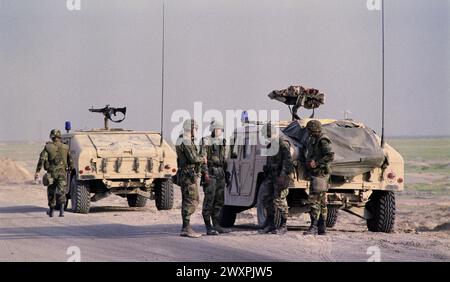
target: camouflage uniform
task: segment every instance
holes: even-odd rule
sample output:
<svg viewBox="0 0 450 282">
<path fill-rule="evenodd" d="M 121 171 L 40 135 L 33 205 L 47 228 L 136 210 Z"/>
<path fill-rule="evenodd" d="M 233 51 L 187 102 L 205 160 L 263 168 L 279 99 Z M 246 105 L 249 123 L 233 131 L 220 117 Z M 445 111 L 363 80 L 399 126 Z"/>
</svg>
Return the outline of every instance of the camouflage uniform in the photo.
<svg viewBox="0 0 450 282">
<path fill-rule="evenodd" d="M 36 169 L 36 174 L 38 174 L 43 167 L 47 172 L 47 176 L 53 180 L 53 183 L 47 187 L 48 205 L 50 207 L 49 216 L 53 216 L 52 212 L 56 205 L 58 205 L 60 209 L 60 216 L 63 216 L 64 208 L 66 202 L 65 189 L 67 185 L 67 169 L 71 170 L 73 167 L 73 163 L 69 153 L 69 147 L 61 142 L 61 134 L 59 130 L 52 130 L 51 136 L 53 140 L 52 142 L 48 142 L 40 154 L 39 160 Z"/>
<path fill-rule="evenodd" d="M 280 232 L 283 233 L 287 232 L 286 225 L 289 210 L 286 198 L 289 190 L 287 189 L 291 179 L 290 175 L 294 172 L 294 168 L 290 151 L 290 145 L 281 137 L 273 140 L 269 146 L 280 146 L 276 154 L 272 156 L 268 156 L 266 165 L 264 167 L 265 178 L 261 186 L 262 199 L 264 208 L 267 212 L 266 220 L 260 233 L 276 233 L 276 229 L 274 221 L 275 214 L 279 212 L 281 216 L 281 221 Z"/>
<path fill-rule="evenodd" d="M 207 157 L 207 170 L 209 178 L 209 183 L 205 183 L 203 187 L 204 191 L 204 196 L 202 213 L 207 231 L 207 234 L 212 235 L 216 235 L 215 232 L 224 233 L 228 231 L 220 226 L 220 212 L 224 204 L 224 191 L 226 184 L 226 174 L 227 170 L 226 153 L 226 141 L 221 137 L 215 137 L 209 136 L 202 139 L 201 153 Z M 213 228 L 211 226 L 211 220 L 212 218 Z"/>
<path fill-rule="evenodd" d="M 178 182 L 181 187 L 182 197 L 182 206 L 181 210 L 182 220 L 183 223 L 181 236 L 194 237 L 198 237 L 198 234 L 193 231 L 190 226 L 190 217 L 195 211 L 199 203 L 198 182 L 200 171 L 203 164 L 204 164 L 203 157 L 199 154 L 198 149 L 192 138 L 186 138 L 182 135 L 177 139 L 176 146 L 177 159 L 179 174 Z M 186 128 L 188 122 L 192 122 L 192 126 L 195 123 L 191 120 L 187 120 L 184 127 Z"/>
<path fill-rule="evenodd" d="M 308 129 L 312 128 L 316 132 L 315 135 L 311 133 L 306 145 L 305 155 L 307 174 L 311 179 L 310 184 L 309 202 L 311 206 L 310 214 L 311 220 L 311 228 L 305 233 L 310 234 L 317 232 L 317 225 L 319 228 L 319 234 L 321 233 L 325 234 L 325 224 L 327 216 L 327 204 L 326 191 L 317 192 L 316 189 L 315 184 L 312 180 L 312 177 L 317 177 L 324 181 L 328 182 L 331 173 L 330 164 L 334 158 L 334 153 L 331 147 L 331 140 L 326 135 L 321 132 L 321 124 L 314 120 L 313 123 L 308 123 L 309 127 Z M 312 160 L 316 163 L 316 167 L 313 168 L 309 165 Z"/>
</svg>

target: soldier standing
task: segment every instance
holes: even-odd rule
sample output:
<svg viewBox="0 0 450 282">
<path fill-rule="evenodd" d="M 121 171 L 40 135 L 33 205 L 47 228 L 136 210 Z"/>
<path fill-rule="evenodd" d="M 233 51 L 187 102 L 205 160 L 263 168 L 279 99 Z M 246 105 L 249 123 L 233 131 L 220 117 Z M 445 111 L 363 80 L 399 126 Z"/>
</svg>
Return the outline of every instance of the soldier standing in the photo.
<svg viewBox="0 0 450 282">
<path fill-rule="evenodd" d="M 328 182 L 331 171 L 330 164 L 334 158 L 334 153 L 331 147 L 331 140 L 326 135 L 322 133 L 322 127 L 320 122 L 316 120 L 312 120 L 307 123 L 307 129 L 309 133 L 309 138 L 306 145 L 305 156 L 306 165 L 305 163 L 307 174 L 310 179 L 310 188 L 309 201 L 311 205 L 310 215 L 311 219 L 311 225 L 304 235 L 313 235 L 317 234 L 322 235 L 326 235 L 327 202 L 326 193 L 328 186 Z"/>
<path fill-rule="evenodd" d="M 267 136 L 270 140 L 268 147 L 270 154 L 264 167 L 265 178 L 261 184 L 263 204 L 267 212 L 266 219 L 259 233 L 264 234 L 268 233 L 279 234 L 285 234 L 287 230 L 286 224 L 288 216 L 288 206 L 286 198 L 289 192 L 288 187 L 291 180 L 291 175 L 294 171 L 294 168 L 290 151 L 290 144 L 279 135 L 276 130 L 272 129 L 270 122 L 262 128 L 263 136 Z M 277 214 L 281 216 L 281 221 L 278 230 L 275 224 L 275 215 Z"/>
<path fill-rule="evenodd" d="M 202 167 L 206 165 L 206 158 L 200 155 L 195 144 L 195 137 L 198 129 L 198 125 L 194 119 L 188 119 L 183 124 L 183 134 L 179 136 L 176 145 L 177 160 L 179 172 L 179 178 L 178 182 L 181 187 L 182 197 L 182 207 L 181 211 L 182 219 L 182 228 L 180 236 L 193 238 L 197 238 L 202 235 L 192 230 L 190 223 L 190 216 L 194 213 L 199 202 L 198 185 L 198 181 Z"/>
<path fill-rule="evenodd" d="M 67 172 L 73 169 L 73 163 L 69 153 L 69 147 L 61 142 L 61 131 L 53 128 L 50 133 L 51 142 L 47 142 L 40 155 L 35 174 L 35 180 L 43 166 L 47 172 L 44 178 L 44 183 L 47 187 L 48 202 L 49 210 L 47 213 L 49 217 L 53 217 L 53 212 L 56 205 L 58 205 L 60 209 L 59 217 L 64 217 L 64 207 L 66 202 L 65 189 L 67 182 Z"/>
<path fill-rule="evenodd" d="M 210 126 L 211 134 L 212 135 L 202 138 L 201 154 L 207 157 L 207 170 L 209 177 L 209 183 L 204 183 L 203 187 L 204 191 L 204 197 L 202 213 L 206 229 L 207 235 L 217 235 L 220 233 L 227 233 L 231 231 L 220 226 L 220 211 L 224 204 L 224 190 L 228 177 L 226 177 L 227 173 L 226 150 L 226 139 L 223 138 L 223 124 L 218 121 L 212 121 Z"/>
</svg>

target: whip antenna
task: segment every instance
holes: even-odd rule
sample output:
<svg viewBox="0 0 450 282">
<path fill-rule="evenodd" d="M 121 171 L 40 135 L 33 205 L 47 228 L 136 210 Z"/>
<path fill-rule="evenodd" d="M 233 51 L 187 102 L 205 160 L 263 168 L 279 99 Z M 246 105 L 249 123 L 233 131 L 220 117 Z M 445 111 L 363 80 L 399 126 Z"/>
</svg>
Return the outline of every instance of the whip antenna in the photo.
<svg viewBox="0 0 450 282">
<path fill-rule="evenodd" d="M 385 143 L 385 137 L 384 139 L 385 129 L 385 125 L 384 127 L 385 121 L 385 36 L 384 15 L 384 0 L 381 1 L 382 5 L 381 9 L 382 17 L 382 79 L 382 122 L 381 143 L 381 147 L 384 147 Z"/>
<path fill-rule="evenodd" d="M 160 142 L 160 146 L 164 145 L 163 144 L 163 140 L 164 112 L 164 75 L 165 55 L 164 53 L 165 49 L 165 4 L 163 0 L 162 22 L 162 54 L 161 75 L 161 121 L 160 127 L 161 125 L 160 132 L 161 138 Z"/>
</svg>

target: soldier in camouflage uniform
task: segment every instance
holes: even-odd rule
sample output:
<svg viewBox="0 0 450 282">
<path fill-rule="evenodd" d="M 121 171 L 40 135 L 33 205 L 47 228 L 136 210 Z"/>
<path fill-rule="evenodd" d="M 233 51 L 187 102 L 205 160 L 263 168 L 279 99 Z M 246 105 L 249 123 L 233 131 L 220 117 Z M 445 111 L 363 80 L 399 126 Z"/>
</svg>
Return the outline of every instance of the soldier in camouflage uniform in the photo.
<svg viewBox="0 0 450 282">
<path fill-rule="evenodd" d="M 310 188 L 309 201 L 311 205 L 310 215 L 311 219 L 311 225 L 308 231 L 304 232 L 304 235 L 313 235 L 317 234 L 322 235 L 326 235 L 327 202 L 326 193 L 326 189 L 331 171 L 330 164 L 334 158 L 334 153 L 331 147 L 331 140 L 326 135 L 322 133 L 322 127 L 320 122 L 316 120 L 312 120 L 308 122 L 307 127 L 309 134 L 309 138 L 305 147 L 306 148 L 305 152 L 306 168 L 307 174 L 310 178 Z"/>
<path fill-rule="evenodd" d="M 270 123 L 265 125 L 262 130 L 263 136 L 270 138 L 270 143 L 268 146 L 268 150 L 275 154 L 267 156 L 267 161 L 264 167 L 265 178 L 260 186 L 263 201 L 264 208 L 267 212 L 265 223 L 259 233 L 264 234 L 268 233 L 279 234 L 285 234 L 287 230 L 286 224 L 289 210 L 286 198 L 289 192 L 288 187 L 292 180 L 291 175 L 294 171 L 294 168 L 290 151 L 290 144 L 280 136 L 271 128 Z M 281 221 L 278 230 L 275 224 L 275 215 L 279 215 L 281 217 Z"/>
<path fill-rule="evenodd" d="M 202 169 L 206 164 L 206 157 L 201 156 L 195 143 L 195 136 L 199 125 L 194 120 L 190 119 L 183 122 L 183 134 L 179 136 L 176 143 L 177 163 L 178 163 L 179 177 L 178 182 L 181 187 L 182 197 L 182 207 L 181 211 L 182 219 L 182 228 L 180 236 L 193 238 L 197 238 L 202 235 L 193 231 L 190 225 L 190 216 L 194 213 L 199 202 L 198 181 Z"/>
<path fill-rule="evenodd" d="M 224 204 L 224 191 L 226 184 L 227 177 L 226 146 L 226 139 L 222 138 L 223 132 L 223 124 L 218 121 L 213 121 L 210 126 L 212 134 L 202 139 L 201 154 L 207 157 L 207 170 L 209 177 L 209 183 L 204 183 L 203 187 L 204 191 L 204 196 L 202 213 L 205 224 L 207 235 L 217 235 L 220 233 L 227 233 L 230 231 L 220 226 L 220 211 Z"/>
<path fill-rule="evenodd" d="M 65 192 L 65 188 L 67 184 L 67 171 L 73 169 L 73 163 L 69 153 L 69 147 L 61 142 L 61 130 L 53 129 L 50 134 L 51 142 L 47 142 L 40 155 L 35 174 L 35 179 L 37 179 L 40 171 L 43 166 L 47 173 L 45 177 L 48 181 L 48 185 L 47 190 L 49 211 L 47 213 L 49 217 L 53 217 L 54 208 L 58 205 L 60 209 L 60 217 L 64 217 L 64 208 L 66 201 Z"/>
</svg>

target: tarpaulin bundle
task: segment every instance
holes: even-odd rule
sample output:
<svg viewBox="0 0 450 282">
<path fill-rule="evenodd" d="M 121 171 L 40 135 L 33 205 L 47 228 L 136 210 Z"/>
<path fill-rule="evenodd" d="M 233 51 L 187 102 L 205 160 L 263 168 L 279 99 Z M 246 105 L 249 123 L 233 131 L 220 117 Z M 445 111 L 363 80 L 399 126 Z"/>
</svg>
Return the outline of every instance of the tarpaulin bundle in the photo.
<svg viewBox="0 0 450 282">
<path fill-rule="evenodd" d="M 288 88 L 279 90 L 274 90 L 268 94 L 269 98 L 274 99 L 283 103 L 290 106 L 294 106 L 293 112 L 295 113 L 298 108 L 303 107 L 307 109 L 313 109 L 317 108 L 325 102 L 325 94 L 314 88 L 308 88 L 301 86 L 289 86 Z"/>
<path fill-rule="evenodd" d="M 385 159 L 384 153 L 380 145 L 379 140 L 374 131 L 366 127 L 362 127 L 357 124 L 350 121 L 336 121 L 322 126 L 323 133 L 327 135 L 332 140 L 332 148 L 335 154 L 334 159 L 331 165 L 332 175 L 348 177 L 351 177 L 368 172 L 382 165 Z M 294 140 L 299 151 L 300 162 L 302 161 L 303 153 L 305 149 L 305 142 L 308 138 L 308 133 L 307 129 L 301 126 L 299 121 L 293 121 L 291 124 L 282 130 L 284 134 Z"/>
</svg>

